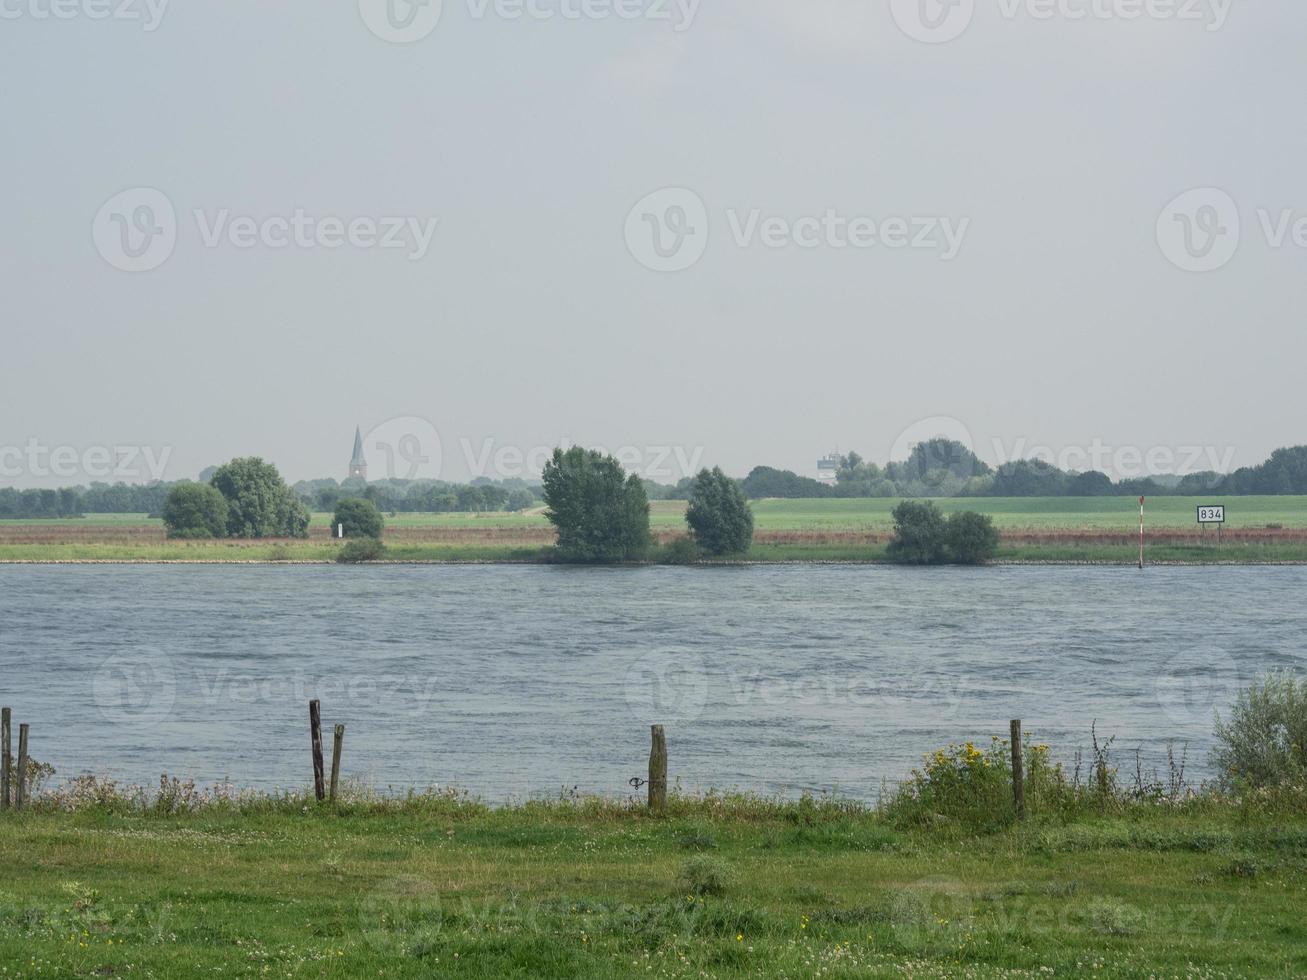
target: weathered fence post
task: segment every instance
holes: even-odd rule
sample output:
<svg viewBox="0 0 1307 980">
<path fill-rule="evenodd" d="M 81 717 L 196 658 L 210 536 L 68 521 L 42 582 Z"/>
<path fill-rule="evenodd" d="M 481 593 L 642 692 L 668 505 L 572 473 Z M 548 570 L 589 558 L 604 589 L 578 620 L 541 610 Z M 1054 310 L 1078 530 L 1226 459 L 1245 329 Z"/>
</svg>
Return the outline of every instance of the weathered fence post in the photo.
<svg viewBox="0 0 1307 980">
<path fill-rule="evenodd" d="M 336 724 L 334 730 L 334 738 L 332 762 L 330 781 L 330 799 L 334 802 L 337 796 L 340 766 L 345 728 L 344 724 Z"/>
<path fill-rule="evenodd" d="M 0 711 L 0 809 L 8 809 L 10 805 L 10 770 L 12 762 L 11 723 L 12 710 L 8 707 L 3 707 Z"/>
<path fill-rule="evenodd" d="M 650 810 L 657 813 L 663 812 L 666 808 L 667 786 L 667 750 L 664 729 L 661 725 L 651 725 L 652 744 L 649 762 L 648 795 L 648 805 Z"/>
<path fill-rule="evenodd" d="M 318 699 L 310 700 L 309 708 L 310 716 L 312 758 L 314 774 L 314 787 L 316 799 L 321 802 L 325 796 L 323 751 L 321 734 L 320 703 Z"/>
<path fill-rule="evenodd" d="M 28 748 L 28 739 L 29 725 L 25 723 L 19 725 L 18 761 L 16 779 L 15 808 L 21 810 L 26 802 L 27 790 Z"/>
<path fill-rule="evenodd" d="M 1011 720 L 1010 727 L 1012 774 L 1013 796 L 1017 819 L 1024 820 L 1025 814 L 1024 789 L 1023 751 L 1022 740 L 1022 724 L 1020 720 Z"/>
</svg>

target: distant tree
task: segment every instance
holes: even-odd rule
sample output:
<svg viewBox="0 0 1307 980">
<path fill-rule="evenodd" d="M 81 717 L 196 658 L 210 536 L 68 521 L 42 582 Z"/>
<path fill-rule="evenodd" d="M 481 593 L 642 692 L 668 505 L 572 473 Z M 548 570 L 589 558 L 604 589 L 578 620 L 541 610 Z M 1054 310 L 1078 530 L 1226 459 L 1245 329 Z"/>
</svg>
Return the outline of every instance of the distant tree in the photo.
<svg viewBox="0 0 1307 980">
<path fill-rule="evenodd" d="M 943 514 L 933 502 L 903 501 L 892 512 L 895 535 L 888 548 L 889 557 L 896 562 L 907 564 L 936 564 L 944 562 L 948 554 L 948 528 Z"/>
<path fill-rule="evenodd" d="M 508 500 L 506 506 L 507 510 L 511 512 L 519 512 L 530 508 L 534 506 L 536 502 L 536 497 L 529 489 L 514 489 L 509 492 Z"/>
<path fill-rule="evenodd" d="M 963 443 L 943 437 L 937 437 L 915 444 L 905 465 L 911 477 L 926 480 L 928 474 L 943 471 L 963 481 L 974 476 L 984 476 L 993 472 L 989 466 L 976 456 L 972 450 Z"/>
<path fill-rule="evenodd" d="M 333 535 L 342 525 L 345 538 L 381 538 L 384 527 L 384 518 L 373 503 L 364 499 L 350 498 L 339 501 L 332 519 L 332 527 Z"/>
<path fill-rule="evenodd" d="M 995 557 L 999 542 L 999 535 L 993 524 L 992 517 L 974 512 L 959 512 L 949 516 L 946 529 L 948 557 L 954 564 L 971 565 L 981 564 Z"/>
<path fill-rule="evenodd" d="M 693 539 L 702 550 L 712 556 L 736 555 L 745 553 L 752 543 L 754 524 L 753 515 L 748 502 L 739 484 L 722 472 L 719 467 L 711 470 L 704 469 L 696 477 L 690 494 L 686 517 Z"/>
<path fill-rule="evenodd" d="M 1177 494 L 1191 496 L 1223 491 L 1223 485 L 1226 478 L 1223 474 L 1213 471 L 1203 471 L 1197 473 L 1187 474 L 1181 479 L 1176 489 Z"/>
<path fill-rule="evenodd" d="M 1096 471 L 1089 471 L 1072 475 L 1067 484 L 1067 495 L 1075 497 L 1085 497 L 1108 496 L 1112 495 L 1117 491 L 1111 480 L 1106 474 Z"/>
<path fill-rule="evenodd" d="M 1019 460 L 1003 464 L 996 472 L 989 492 L 991 496 L 1012 497 L 1045 496 L 1062 496 L 1066 494 L 1069 479 L 1067 474 L 1051 464 L 1039 459 Z"/>
<path fill-rule="evenodd" d="M 799 476 L 791 471 L 781 470 L 765 466 L 754 467 L 741 486 L 750 499 L 780 498 L 791 499 L 824 498 L 835 496 L 833 488 L 814 479 Z"/>
<path fill-rule="evenodd" d="M 303 504 L 282 479 L 276 467 L 256 457 L 234 459 L 215 470 L 211 483 L 226 499 L 228 507 L 227 534 L 232 537 L 307 537 L 309 514 Z"/>
<path fill-rule="evenodd" d="M 162 508 L 162 516 L 169 538 L 208 538 L 225 537 L 227 533 L 228 507 L 224 496 L 211 486 L 201 483 L 181 483 L 172 488 L 165 499 Z"/>
<path fill-rule="evenodd" d="M 575 562 L 618 562 L 643 558 L 650 545 L 648 500 L 641 479 L 636 475 L 627 476 L 615 458 L 575 446 L 565 452 L 558 448 L 543 469 L 544 498 L 548 508 L 546 515 L 558 531 L 557 553 L 563 560 Z"/>
</svg>

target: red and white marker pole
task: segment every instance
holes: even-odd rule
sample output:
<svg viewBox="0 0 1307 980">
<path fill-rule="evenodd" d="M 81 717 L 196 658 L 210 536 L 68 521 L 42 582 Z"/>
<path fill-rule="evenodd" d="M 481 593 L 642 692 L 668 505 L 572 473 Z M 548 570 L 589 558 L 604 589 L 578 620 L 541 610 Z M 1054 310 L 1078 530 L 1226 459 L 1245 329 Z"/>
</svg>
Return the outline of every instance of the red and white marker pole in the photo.
<svg viewBox="0 0 1307 980">
<path fill-rule="evenodd" d="M 1139 562 L 1138 566 L 1141 571 L 1144 567 L 1145 553 L 1145 512 L 1144 507 L 1146 498 L 1141 495 L 1139 499 L 1140 509 L 1139 534 Z"/>
</svg>

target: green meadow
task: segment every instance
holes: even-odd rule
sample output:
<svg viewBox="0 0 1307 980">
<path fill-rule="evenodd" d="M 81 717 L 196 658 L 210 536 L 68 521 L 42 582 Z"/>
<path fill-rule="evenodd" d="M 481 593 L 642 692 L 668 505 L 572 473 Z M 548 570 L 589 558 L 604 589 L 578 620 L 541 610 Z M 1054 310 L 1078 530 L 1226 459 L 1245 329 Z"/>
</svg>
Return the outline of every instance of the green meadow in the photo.
<svg viewBox="0 0 1307 980">
<path fill-rule="evenodd" d="M 330 806 L 295 798 L 262 807 L 210 808 L 187 814 L 87 810 L 0 814 L 0 977 L 255 978 L 436 977 L 607 978 L 1124 977 L 1211 978 L 1303 976 L 1307 968 L 1307 817 L 1261 814 L 1256 806 L 1146 805 L 1084 819 L 1036 821 L 981 835 L 897 826 L 873 809 L 827 801 L 672 800 L 667 816 L 653 817 L 640 807 L 594 801 L 532 803 L 496 810 L 448 798 L 419 798 L 391 805 Z"/>
</svg>

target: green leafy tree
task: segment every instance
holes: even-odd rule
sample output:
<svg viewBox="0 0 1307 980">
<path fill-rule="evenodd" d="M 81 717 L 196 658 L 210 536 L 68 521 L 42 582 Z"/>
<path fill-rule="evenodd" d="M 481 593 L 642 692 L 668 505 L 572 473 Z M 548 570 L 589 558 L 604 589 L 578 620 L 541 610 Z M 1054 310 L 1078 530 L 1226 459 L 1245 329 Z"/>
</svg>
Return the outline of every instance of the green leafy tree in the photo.
<svg viewBox="0 0 1307 980">
<path fill-rule="evenodd" d="M 947 547 L 949 559 L 956 564 L 975 565 L 991 560 L 997 552 L 999 535 L 990 516 L 974 512 L 961 512 L 950 515 L 947 522 Z"/>
<path fill-rule="evenodd" d="M 211 483 L 226 499 L 228 507 L 227 534 L 232 537 L 307 537 L 309 520 L 307 508 L 284 482 L 275 466 L 257 457 L 234 459 L 215 470 Z"/>
<path fill-rule="evenodd" d="M 346 538 L 380 538 L 384 528 L 384 517 L 372 502 L 356 498 L 352 498 L 339 501 L 332 519 L 332 530 L 334 535 L 339 527 L 343 527 L 343 533 Z"/>
<path fill-rule="evenodd" d="M 162 515 L 169 538 L 208 538 L 223 537 L 227 536 L 228 508 L 226 500 L 221 493 L 211 486 L 201 483 L 182 483 L 172 488 L 163 502 Z"/>
<path fill-rule="evenodd" d="M 895 535 L 888 548 L 889 557 L 896 562 L 907 564 L 937 564 L 945 562 L 948 552 L 948 531 L 946 519 L 934 502 L 903 501 L 892 512 Z"/>
<path fill-rule="evenodd" d="M 718 556 L 744 554 L 752 543 L 754 525 L 753 513 L 739 484 L 722 472 L 719 467 L 711 470 L 704 469 L 698 474 L 691 489 L 686 519 L 695 542 L 709 555 Z"/>
<path fill-rule="evenodd" d="M 565 560 L 575 562 L 616 562 L 640 559 L 648 552 L 650 542 L 648 501 L 642 481 L 635 475 L 627 476 L 615 458 L 575 446 L 565 452 L 558 448 L 543 469 L 544 498 L 548 508 L 546 515 L 556 528 L 558 535 L 557 554 Z"/>
</svg>

